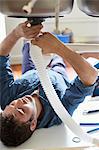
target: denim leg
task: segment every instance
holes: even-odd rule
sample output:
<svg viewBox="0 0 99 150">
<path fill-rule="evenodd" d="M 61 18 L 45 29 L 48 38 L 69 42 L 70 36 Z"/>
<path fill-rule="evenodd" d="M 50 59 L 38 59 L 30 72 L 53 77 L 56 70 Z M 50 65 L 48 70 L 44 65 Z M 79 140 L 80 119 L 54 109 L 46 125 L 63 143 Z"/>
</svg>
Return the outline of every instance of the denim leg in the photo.
<svg viewBox="0 0 99 150">
<path fill-rule="evenodd" d="M 93 93 L 93 98 L 95 96 L 99 96 L 99 77 L 98 75 L 97 84 Z M 95 66 L 98 70 L 99 68 L 99 64 L 98 62 Z"/>
<path fill-rule="evenodd" d="M 23 58 L 22 63 L 22 74 L 23 74 L 28 71 L 36 68 L 35 67 L 35 66 L 31 58 L 30 53 L 30 44 L 31 43 L 28 42 L 24 43 L 24 45 L 22 49 Z"/>
<path fill-rule="evenodd" d="M 97 67 L 95 68 L 99 69 L 99 63 L 98 63 L 93 67 Z"/>
<path fill-rule="evenodd" d="M 66 67 L 66 65 L 61 57 L 57 55 L 54 55 L 51 61 L 50 65 L 51 69 L 57 72 L 62 75 L 65 80 L 68 81 L 69 81 L 67 74 Z"/>
<path fill-rule="evenodd" d="M 97 84 L 95 88 L 93 94 L 93 98 L 95 96 L 99 96 L 99 77 L 98 75 Z"/>
</svg>

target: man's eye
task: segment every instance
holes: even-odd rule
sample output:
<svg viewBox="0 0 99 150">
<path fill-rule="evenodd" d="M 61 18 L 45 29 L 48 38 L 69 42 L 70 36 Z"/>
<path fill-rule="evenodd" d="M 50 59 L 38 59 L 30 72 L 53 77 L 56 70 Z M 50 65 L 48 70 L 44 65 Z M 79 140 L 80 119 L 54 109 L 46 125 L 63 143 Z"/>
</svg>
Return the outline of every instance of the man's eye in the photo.
<svg viewBox="0 0 99 150">
<path fill-rule="evenodd" d="M 14 106 L 14 103 L 9 104 L 12 106 Z"/>
</svg>

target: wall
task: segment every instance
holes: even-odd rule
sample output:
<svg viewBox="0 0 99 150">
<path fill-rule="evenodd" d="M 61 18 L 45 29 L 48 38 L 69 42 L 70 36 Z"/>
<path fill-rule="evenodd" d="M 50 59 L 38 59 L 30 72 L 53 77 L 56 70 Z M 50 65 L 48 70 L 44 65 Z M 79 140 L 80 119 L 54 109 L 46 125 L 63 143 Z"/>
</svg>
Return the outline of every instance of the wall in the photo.
<svg viewBox="0 0 99 150">
<path fill-rule="evenodd" d="M 59 27 L 60 31 L 61 31 L 67 27 L 69 27 L 73 31 L 75 39 L 75 42 L 79 42 L 88 41 L 99 41 L 99 18 L 90 17 L 85 14 L 79 10 L 76 4 L 75 2 L 75 5 L 72 11 L 73 12 L 64 16 L 66 17 L 60 18 Z M 21 63 L 22 58 L 21 51 L 23 43 L 23 42 L 21 39 L 16 45 L 13 50 L 11 54 L 11 63 Z M 8 18 L 6 18 L 6 24 L 7 34 L 19 23 L 24 21 L 24 19 Z M 44 25 L 44 29 L 42 30 L 52 32 L 55 28 L 55 19 L 46 19 L 46 21 L 42 24 Z"/>
<path fill-rule="evenodd" d="M 5 37 L 6 35 L 5 23 L 5 19 L 4 14 L 3 16 L 0 12 L 0 44 Z"/>
<path fill-rule="evenodd" d="M 11 64 L 21 64 L 22 60 L 22 56 L 21 51 L 23 43 L 23 39 L 19 40 L 13 48 L 13 49 L 11 53 Z M 24 19 L 10 18 L 6 17 L 5 21 L 6 19 L 6 31 L 8 35 L 9 33 L 10 32 L 20 23 L 24 21 Z"/>
<path fill-rule="evenodd" d="M 79 9 L 76 3 L 76 2 L 75 0 L 75 4 L 71 13 L 66 15 L 65 16 L 64 18 L 60 18 L 59 23 L 59 27 L 60 31 L 67 27 L 70 27 L 68 28 L 72 29 L 73 33 L 74 33 L 75 39 L 76 42 L 80 41 L 80 37 L 82 40 L 82 37 L 90 38 L 91 37 L 98 37 L 99 39 L 99 18 L 92 17 L 88 16 L 81 11 Z M 55 22 L 53 18 L 52 22 L 50 19 L 47 19 L 45 23 L 44 22 L 45 28 L 46 30 L 53 31 L 55 27 L 54 28 L 55 23 L 53 22 Z"/>
</svg>

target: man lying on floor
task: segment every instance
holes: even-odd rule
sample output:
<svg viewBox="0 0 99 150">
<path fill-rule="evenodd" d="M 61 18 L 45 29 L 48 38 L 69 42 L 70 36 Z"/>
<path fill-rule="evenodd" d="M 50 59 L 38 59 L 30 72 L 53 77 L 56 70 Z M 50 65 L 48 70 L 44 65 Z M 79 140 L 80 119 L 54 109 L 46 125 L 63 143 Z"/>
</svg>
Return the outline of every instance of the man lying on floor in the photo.
<svg viewBox="0 0 99 150">
<path fill-rule="evenodd" d="M 43 25 L 32 26 L 31 28 L 26 27 L 28 22 L 24 22 L 26 23 L 19 24 L 5 39 L 0 46 L 0 104 L 3 111 L 0 116 L 0 138 L 3 143 L 7 146 L 17 146 L 21 144 L 31 137 L 35 129 L 43 128 L 47 128 L 52 126 L 61 124 L 62 122 L 58 116 L 57 116 L 49 102 L 43 90 L 39 79 L 38 74 L 32 61 L 29 53 L 29 49 L 24 46 L 22 51 L 23 55 L 23 59 L 22 70 L 23 74 L 21 79 L 14 80 L 13 74 L 10 67 L 9 60 L 9 55 L 13 47 L 20 38 L 24 37 L 30 40 L 32 39 L 32 43 L 37 45 L 43 49 L 43 53 L 56 53 L 55 57 L 53 57 L 49 65 L 49 75 L 53 85 L 62 103 L 71 116 L 75 110 L 81 102 L 83 102 L 86 96 L 92 94 L 97 83 L 96 82 L 98 74 L 96 69 L 91 66 L 86 60 L 74 51 L 68 48 L 50 33 L 42 33 L 42 35 L 38 36 Z M 69 83 L 66 70 L 66 67 L 61 57 L 70 63 L 77 73 L 78 75 L 72 83 Z M 56 55 L 62 56 L 60 57 Z M 53 99 L 54 102 L 54 96 Z"/>
</svg>

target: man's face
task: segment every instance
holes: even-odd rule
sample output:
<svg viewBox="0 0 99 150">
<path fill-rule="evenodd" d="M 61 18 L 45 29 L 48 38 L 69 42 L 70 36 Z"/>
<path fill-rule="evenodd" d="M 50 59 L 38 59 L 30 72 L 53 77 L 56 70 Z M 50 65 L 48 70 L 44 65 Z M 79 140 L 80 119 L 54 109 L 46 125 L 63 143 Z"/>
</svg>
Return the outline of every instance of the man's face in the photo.
<svg viewBox="0 0 99 150">
<path fill-rule="evenodd" d="M 2 112 L 3 116 L 8 116 L 13 115 L 15 119 L 16 119 L 21 122 L 24 123 L 31 119 L 32 116 L 36 117 L 36 112 L 37 114 L 36 109 L 36 107 L 35 102 L 32 96 L 28 95 L 27 95 L 23 97 L 13 101 L 7 106 L 6 107 L 3 112 L 3 114 Z"/>
</svg>

